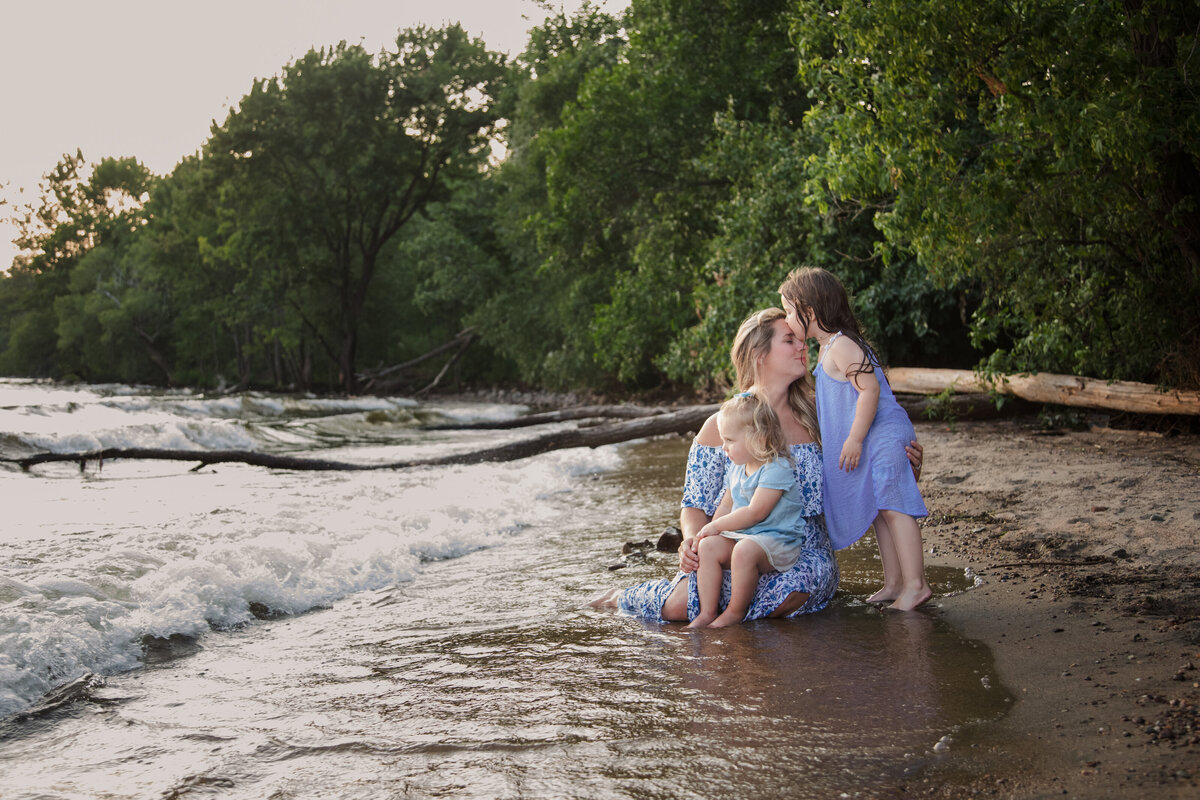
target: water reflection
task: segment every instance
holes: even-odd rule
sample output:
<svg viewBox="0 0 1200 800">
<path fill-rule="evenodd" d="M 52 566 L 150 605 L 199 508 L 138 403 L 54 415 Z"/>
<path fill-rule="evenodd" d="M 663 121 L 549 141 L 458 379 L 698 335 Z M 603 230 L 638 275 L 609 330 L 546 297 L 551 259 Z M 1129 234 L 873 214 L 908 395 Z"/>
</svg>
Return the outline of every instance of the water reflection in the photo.
<svg viewBox="0 0 1200 800">
<path fill-rule="evenodd" d="M 985 649 L 958 636 L 948 625 L 932 615 L 883 613 L 867 608 L 836 604 L 825 612 L 800 620 L 763 622 L 721 631 L 709 630 L 685 634 L 692 658 L 679 662 L 681 682 L 693 693 L 693 717 L 683 734 L 705 755 L 692 766 L 718 791 L 738 795 L 763 791 L 776 780 L 806 787 L 797 797 L 828 797 L 844 791 L 882 790 L 929 759 L 939 738 L 959 728 L 999 716 L 1006 708 L 1007 694 L 986 685 L 999 686 Z"/>
<path fill-rule="evenodd" d="M 664 440 L 627 446 L 620 471 L 557 476 L 572 465 L 567 456 L 529 461 L 518 477 L 536 477 L 540 493 L 518 491 L 524 521 L 440 560 L 432 556 L 392 585 L 343 595 L 324 610 L 203 633 L 197 652 L 110 677 L 107 686 L 60 717 L 34 725 L 0 749 L 4 797 L 178 797 L 208 792 L 233 797 L 552 797 L 893 796 L 897 778 L 937 759 L 932 747 L 944 736 L 997 717 L 1008 706 L 986 649 L 961 637 L 931 609 L 913 614 L 884 613 L 855 601 L 857 577 L 827 611 L 800 619 L 763 621 L 732 629 L 690 632 L 585 608 L 587 599 L 604 589 L 644 580 L 671 570 L 665 559 L 613 574 L 604 568 L 621 542 L 654 536 L 675 514 L 686 441 Z M 378 518 L 381 528 L 424 508 L 450 519 L 447 536 L 466 528 L 459 498 L 453 516 L 433 500 L 457 479 L 440 472 L 429 490 L 399 486 L 403 475 L 373 482 L 364 477 L 317 480 L 222 471 L 222 480 L 263 484 L 259 498 L 311 491 L 316 501 L 285 517 L 294 538 L 310 526 L 332 539 Z M 487 506 L 503 507 L 503 490 L 517 474 L 497 469 L 494 474 L 464 471 L 463 495 L 478 494 L 484 478 L 495 482 Z M 278 527 L 279 506 L 220 501 L 220 508 L 236 507 L 250 529 Z M 843 571 L 861 556 L 863 595 L 877 582 L 871 548 L 849 550 Z M 436 543 L 423 542 L 404 552 L 439 553 Z M 205 509 L 198 507 L 170 529 L 178 532 Z"/>
</svg>

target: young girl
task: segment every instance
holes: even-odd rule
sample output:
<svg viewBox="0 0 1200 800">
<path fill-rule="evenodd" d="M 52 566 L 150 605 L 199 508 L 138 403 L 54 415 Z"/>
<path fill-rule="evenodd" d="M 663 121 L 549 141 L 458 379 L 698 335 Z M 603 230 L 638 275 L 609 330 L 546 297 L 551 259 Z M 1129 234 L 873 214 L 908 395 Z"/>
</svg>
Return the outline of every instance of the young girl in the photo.
<svg viewBox="0 0 1200 800">
<path fill-rule="evenodd" d="M 822 434 L 826 521 L 835 550 L 850 546 L 874 524 L 884 571 L 884 586 L 867 600 L 900 610 L 912 610 L 928 600 L 932 593 L 924 574 L 922 535 L 915 519 L 928 513 L 904 453 L 904 445 L 915 437 L 912 423 L 896 400 L 850 306 L 846 290 L 835 276 L 819 267 L 794 270 L 779 288 L 788 324 L 797 335 L 816 339 L 821 349 L 815 372 L 818 418 Z"/>
<path fill-rule="evenodd" d="M 696 579 L 701 611 L 688 627 L 722 627 L 744 620 L 762 573 L 787 571 L 796 563 L 802 544 L 800 534 L 804 501 L 795 480 L 785 435 L 776 412 L 755 393 L 745 392 L 724 403 L 718 415 L 717 424 L 725 451 L 733 465 L 726 474 L 727 488 L 712 520 L 697 532 L 699 562 Z M 725 566 L 731 568 L 731 596 L 725 611 L 717 614 Z"/>
</svg>

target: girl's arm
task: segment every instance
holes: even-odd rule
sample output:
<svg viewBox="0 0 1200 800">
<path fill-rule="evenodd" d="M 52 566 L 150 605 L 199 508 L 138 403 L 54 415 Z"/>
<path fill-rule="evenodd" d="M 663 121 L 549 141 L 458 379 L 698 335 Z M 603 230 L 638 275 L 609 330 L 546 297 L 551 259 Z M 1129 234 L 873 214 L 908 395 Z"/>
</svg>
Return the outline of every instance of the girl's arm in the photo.
<svg viewBox="0 0 1200 800">
<path fill-rule="evenodd" d="M 730 500 L 730 493 L 727 492 L 712 521 L 703 527 L 697 534 L 697 539 L 720 534 L 721 532 L 742 530 L 760 522 L 768 516 L 784 493 L 783 489 L 771 489 L 759 487 L 754 492 L 748 505 L 725 514 Z"/>
<path fill-rule="evenodd" d="M 860 461 L 863 443 L 876 415 L 881 390 L 877 376 L 872 372 L 859 372 L 848 378 L 858 392 L 854 420 L 839 457 L 839 468 L 849 471 L 856 469 Z M 829 355 L 837 369 L 844 374 L 862 364 L 864 354 L 861 348 L 853 341 L 845 337 L 841 337 L 832 345 Z"/>
</svg>

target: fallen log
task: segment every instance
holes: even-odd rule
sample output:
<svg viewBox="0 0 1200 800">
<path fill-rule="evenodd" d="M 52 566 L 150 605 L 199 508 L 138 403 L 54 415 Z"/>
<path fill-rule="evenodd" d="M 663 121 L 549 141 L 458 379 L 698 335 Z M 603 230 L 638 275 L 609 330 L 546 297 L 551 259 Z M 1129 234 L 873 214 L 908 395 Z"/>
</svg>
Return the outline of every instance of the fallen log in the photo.
<svg viewBox="0 0 1200 800">
<path fill-rule="evenodd" d="M 511 419 L 450 424 L 423 425 L 422 430 L 432 431 L 453 430 L 501 430 L 567 421 L 601 418 L 614 418 L 631 419 L 664 414 L 670 409 L 628 405 L 593 405 L 531 414 Z"/>
<path fill-rule="evenodd" d="M 462 334 L 460 334 L 461 344 L 449 360 L 445 363 L 432 381 L 414 394 L 414 397 L 421 397 L 425 395 L 437 386 L 451 366 L 455 364 L 462 356 L 475 337 L 474 332 L 469 329 Z"/>
<path fill-rule="evenodd" d="M 1036 412 L 1037 405 L 1016 397 L 1004 403 L 1002 408 L 997 408 L 996 402 L 990 395 L 982 393 L 964 393 L 945 398 L 897 392 L 895 396 L 898 403 L 908 414 L 913 421 L 945 420 L 988 420 Z"/>
<path fill-rule="evenodd" d="M 1048 373 L 1001 375 L 989 380 L 970 370 L 910 368 L 896 367 L 887 372 L 888 381 L 895 393 L 938 394 L 950 388 L 956 393 L 974 393 L 985 392 L 1018 397 L 1032 402 L 1148 414 L 1200 415 L 1200 391 L 1173 389 L 1164 391 L 1153 385 L 1126 381 L 1113 381 Z"/>
<path fill-rule="evenodd" d="M 81 470 L 87 462 L 120 459 L 166 460 L 198 462 L 192 471 L 217 463 L 240 463 L 282 470 L 363 471 L 513 461 L 554 450 L 581 447 L 591 448 L 663 434 L 683 434 L 698 430 L 705 420 L 719 409 L 719 404 L 683 407 L 674 411 L 582 429 L 558 431 L 485 449 L 430 458 L 375 464 L 363 464 L 234 450 L 200 451 L 145 448 L 114 448 L 72 453 L 40 453 L 22 457 L 3 457 L 0 462 L 14 464 L 26 471 L 39 464 L 62 462 L 79 462 Z"/>
<path fill-rule="evenodd" d="M 434 382 L 421 391 L 425 392 L 437 385 L 447 368 L 457 360 L 477 335 L 474 329 L 469 327 L 459 332 L 455 337 L 408 361 L 388 367 L 381 367 L 356 373 L 356 377 L 362 386 L 362 391 L 373 390 L 377 392 L 389 391 L 406 383 L 405 379 L 396 375 L 454 348 L 458 349 L 447 364 L 442 368 Z"/>
</svg>

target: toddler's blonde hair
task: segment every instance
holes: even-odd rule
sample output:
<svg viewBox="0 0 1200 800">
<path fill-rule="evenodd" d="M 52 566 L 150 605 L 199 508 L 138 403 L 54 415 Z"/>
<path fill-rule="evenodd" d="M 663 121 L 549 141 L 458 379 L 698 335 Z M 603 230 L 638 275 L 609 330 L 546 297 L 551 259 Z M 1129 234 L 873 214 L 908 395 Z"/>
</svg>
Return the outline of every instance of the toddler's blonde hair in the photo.
<svg viewBox="0 0 1200 800">
<path fill-rule="evenodd" d="M 755 392 L 750 391 L 741 393 L 726 401 L 718 412 L 722 418 L 744 432 L 747 450 L 754 459 L 761 462 L 769 462 L 781 456 L 787 458 L 790 462 L 792 458 L 781 423 L 774 409 Z"/>
</svg>

